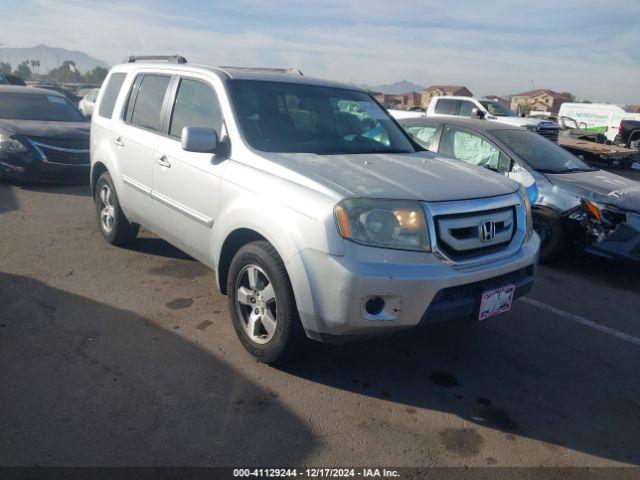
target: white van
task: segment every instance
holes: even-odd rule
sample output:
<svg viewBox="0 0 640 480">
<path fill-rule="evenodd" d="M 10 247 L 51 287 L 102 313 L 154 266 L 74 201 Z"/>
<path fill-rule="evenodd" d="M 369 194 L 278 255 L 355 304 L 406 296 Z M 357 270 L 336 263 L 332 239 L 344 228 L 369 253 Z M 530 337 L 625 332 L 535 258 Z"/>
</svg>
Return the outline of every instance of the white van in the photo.
<svg viewBox="0 0 640 480">
<path fill-rule="evenodd" d="M 614 142 L 619 129 L 621 120 L 640 120 L 640 114 L 630 113 L 624 107 L 613 104 L 583 103 L 563 103 L 559 111 L 558 117 L 560 124 L 566 127 L 583 129 L 594 132 L 598 132 L 606 135 L 607 139 Z"/>
</svg>

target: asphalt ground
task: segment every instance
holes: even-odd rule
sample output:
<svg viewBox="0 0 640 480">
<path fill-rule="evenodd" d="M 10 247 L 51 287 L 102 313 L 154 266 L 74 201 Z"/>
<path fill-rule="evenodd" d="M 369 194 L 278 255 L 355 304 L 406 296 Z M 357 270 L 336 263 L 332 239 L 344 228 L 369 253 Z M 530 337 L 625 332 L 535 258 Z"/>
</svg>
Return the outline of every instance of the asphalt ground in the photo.
<svg viewBox="0 0 640 480">
<path fill-rule="evenodd" d="M 147 231 L 128 249 L 111 247 L 100 237 L 91 200 L 87 187 L 22 187 L 0 184 L 0 465 L 131 466 L 275 465 L 354 466 L 589 466 L 640 465 L 640 268 L 575 253 L 539 270 L 534 290 L 509 313 L 480 324 L 472 321 L 455 322 L 374 341 L 335 346 L 310 342 L 298 363 L 278 369 L 257 363 L 239 344 L 228 318 L 226 298 L 216 290 L 213 272 Z"/>
</svg>

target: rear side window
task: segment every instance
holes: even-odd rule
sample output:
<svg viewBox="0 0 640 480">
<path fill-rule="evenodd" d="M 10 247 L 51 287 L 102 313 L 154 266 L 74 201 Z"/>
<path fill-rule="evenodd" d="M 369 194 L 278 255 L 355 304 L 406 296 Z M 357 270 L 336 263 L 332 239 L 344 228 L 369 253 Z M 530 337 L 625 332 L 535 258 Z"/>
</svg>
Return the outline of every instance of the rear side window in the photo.
<svg viewBox="0 0 640 480">
<path fill-rule="evenodd" d="M 453 115 L 457 115 L 459 109 L 460 101 L 456 100 L 448 99 L 438 99 L 435 106 L 435 113 L 442 114 Z"/>
<path fill-rule="evenodd" d="M 170 124 L 169 135 L 177 138 L 181 138 L 182 129 L 186 126 L 195 127 L 205 127 L 214 129 L 219 137 L 222 123 L 222 116 L 217 96 L 210 86 L 202 82 L 188 79 L 181 79 L 176 96 L 176 97 Z"/>
<path fill-rule="evenodd" d="M 148 75 L 144 75 L 141 81 L 136 95 L 131 118 L 131 124 L 139 127 L 156 131 L 161 131 L 162 123 L 161 115 L 163 103 L 168 86 L 170 82 L 170 77 L 166 76 Z"/>
<path fill-rule="evenodd" d="M 98 111 L 98 115 L 105 118 L 111 118 L 117 97 L 121 87 L 126 77 L 126 73 L 113 73 L 109 78 L 103 94 L 101 103 Z"/>
</svg>

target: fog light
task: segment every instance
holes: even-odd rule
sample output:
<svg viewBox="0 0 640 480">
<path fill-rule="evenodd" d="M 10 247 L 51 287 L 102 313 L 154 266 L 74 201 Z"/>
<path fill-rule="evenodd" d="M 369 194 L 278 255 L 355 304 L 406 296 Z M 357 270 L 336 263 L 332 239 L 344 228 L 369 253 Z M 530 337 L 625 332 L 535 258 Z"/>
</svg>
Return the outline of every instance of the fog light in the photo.
<svg viewBox="0 0 640 480">
<path fill-rule="evenodd" d="M 385 306 L 385 302 L 383 298 L 376 296 L 377 297 L 372 297 L 366 301 L 365 306 L 365 311 L 369 314 L 375 316 L 380 314 L 383 310 Z"/>
</svg>

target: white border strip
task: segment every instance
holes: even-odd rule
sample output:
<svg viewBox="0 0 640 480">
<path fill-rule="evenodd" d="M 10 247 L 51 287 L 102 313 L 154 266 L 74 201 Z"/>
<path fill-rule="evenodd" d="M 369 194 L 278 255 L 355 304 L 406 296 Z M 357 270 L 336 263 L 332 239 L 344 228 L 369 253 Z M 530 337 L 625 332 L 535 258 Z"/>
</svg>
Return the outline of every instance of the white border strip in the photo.
<svg viewBox="0 0 640 480">
<path fill-rule="evenodd" d="M 555 307 L 546 304 L 528 297 L 521 297 L 520 300 L 526 303 L 568 319 L 580 324 L 594 329 L 606 334 L 610 335 L 638 346 L 640 346 L 640 338 L 635 337 L 602 325 L 572 313 L 564 311 Z"/>
</svg>

